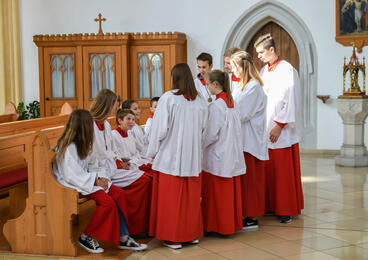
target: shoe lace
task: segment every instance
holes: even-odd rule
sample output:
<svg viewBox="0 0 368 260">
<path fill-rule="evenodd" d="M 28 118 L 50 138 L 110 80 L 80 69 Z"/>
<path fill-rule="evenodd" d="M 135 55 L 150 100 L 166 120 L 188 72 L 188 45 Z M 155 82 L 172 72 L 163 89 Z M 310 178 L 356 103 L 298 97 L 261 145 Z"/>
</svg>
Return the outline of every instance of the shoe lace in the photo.
<svg viewBox="0 0 368 260">
<path fill-rule="evenodd" d="M 127 246 L 135 247 L 139 247 L 140 246 L 133 238 L 129 237 L 127 242 Z"/>
<path fill-rule="evenodd" d="M 86 240 L 89 246 L 93 248 L 94 249 L 95 249 L 99 248 L 99 244 L 96 240 L 91 237 L 87 237 Z"/>
</svg>

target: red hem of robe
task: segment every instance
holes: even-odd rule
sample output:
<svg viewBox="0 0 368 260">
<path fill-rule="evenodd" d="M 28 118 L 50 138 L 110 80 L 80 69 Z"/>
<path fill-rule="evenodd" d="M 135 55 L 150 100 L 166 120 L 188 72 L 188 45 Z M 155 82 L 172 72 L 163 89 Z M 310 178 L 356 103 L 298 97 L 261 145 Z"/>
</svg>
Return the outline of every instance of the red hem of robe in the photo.
<svg viewBox="0 0 368 260">
<path fill-rule="evenodd" d="M 242 182 L 242 191 L 243 213 L 243 217 L 258 217 L 264 215 L 265 211 L 265 176 L 266 165 L 264 161 L 258 159 L 252 155 L 244 151 L 244 156 L 246 167 L 246 174 L 241 176 Z"/>
<path fill-rule="evenodd" d="M 223 178 L 204 171 L 202 171 L 202 209 L 204 232 L 214 232 L 225 235 L 234 234 L 236 230 L 242 230 L 243 227 L 242 222 L 242 209 L 241 186 L 241 176 L 237 176 L 232 178 Z"/>
<path fill-rule="evenodd" d="M 87 226 L 84 233 L 89 236 L 114 243 L 118 245 L 120 244 L 120 223 L 118 210 L 117 205 L 126 217 L 127 213 L 126 192 L 115 186 L 111 185 L 108 193 L 106 195 L 105 191 L 100 190 L 87 196 L 96 202 L 96 209 Z"/>
<path fill-rule="evenodd" d="M 290 147 L 278 149 L 269 149 L 269 160 L 266 164 L 266 189 L 267 193 L 266 198 L 266 211 L 273 212 L 277 215 L 284 215 L 295 216 L 299 215 L 304 207 L 303 193 L 302 189 L 299 147 L 298 143 Z"/>
<path fill-rule="evenodd" d="M 174 176 L 155 171 L 154 176 L 151 208 L 150 225 L 149 235 L 154 237 L 159 240 L 166 240 L 179 243 L 191 241 L 203 236 L 203 224 L 202 219 L 200 198 L 201 196 L 201 182 L 200 177 L 182 177 Z"/>
<path fill-rule="evenodd" d="M 151 201 L 152 185 L 152 179 L 144 173 L 140 178 L 126 187 L 122 188 L 126 193 L 127 209 L 126 213 L 128 222 L 129 222 L 128 228 L 130 235 L 140 234 L 148 231 L 149 219 Z"/>
</svg>

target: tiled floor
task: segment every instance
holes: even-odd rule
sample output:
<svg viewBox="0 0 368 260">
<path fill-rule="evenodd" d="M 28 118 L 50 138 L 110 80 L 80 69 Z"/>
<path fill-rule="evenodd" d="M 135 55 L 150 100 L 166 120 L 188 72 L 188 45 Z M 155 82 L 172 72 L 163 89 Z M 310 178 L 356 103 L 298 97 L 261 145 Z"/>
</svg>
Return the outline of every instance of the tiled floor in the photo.
<svg viewBox="0 0 368 260">
<path fill-rule="evenodd" d="M 334 157 L 318 157 L 310 155 L 302 155 L 302 168 L 305 208 L 302 215 L 296 218 L 289 224 L 280 224 L 275 217 L 269 216 L 260 218 L 260 227 L 258 231 L 240 232 L 227 238 L 204 237 L 200 241 L 199 245 L 186 247 L 181 250 L 172 250 L 161 246 L 161 241 L 153 240 L 149 243 L 149 250 L 143 253 L 134 253 L 127 257 L 126 260 L 152 260 L 171 259 L 192 260 L 241 259 L 260 260 L 264 259 L 315 260 L 322 260 L 345 259 L 351 260 L 368 259 L 368 184 L 367 180 L 368 172 L 368 167 L 360 168 L 347 168 L 334 166 Z"/>
<path fill-rule="evenodd" d="M 368 259 L 368 184 L 366 179 L 368 175 L 368 167 L 362 168 L 347 168 L 334 166 L 334 157 L 318 157 L 310 155 L 302 155 L 302 168 L 305 208 L 302 215 L 296 218 L 289 224 L 280 224 L 275 217 L 270 216 L 261 218 L 259 231 L 240 232 L 227 238 L 205 237 L 201 239 L 199 245 L 186 247 L 180 250 L 173 250 L 163 247 L 161 242 L 154 239 L 149 243 L 149 249 L 142 253 L 134 253 L 127 257 L 126 260 L 146 259 L 150 260 L 179 259 L 197 260 L 238 259 L 260 260 L 264 259 L 317 260 L 350 259 L 348 260 Z M 0 260 L 7 259 L 18 259 L 18 256 L 0 253 Z M 26 259 L 23 255 L 20 259 Z"/>
</svg>

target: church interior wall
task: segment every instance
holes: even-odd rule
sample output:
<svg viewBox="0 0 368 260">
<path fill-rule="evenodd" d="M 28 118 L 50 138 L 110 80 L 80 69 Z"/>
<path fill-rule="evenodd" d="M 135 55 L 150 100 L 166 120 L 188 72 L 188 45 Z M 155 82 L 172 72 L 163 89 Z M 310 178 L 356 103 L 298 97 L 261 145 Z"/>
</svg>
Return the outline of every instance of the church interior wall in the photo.
<svg viewBox="0 0 368 260">
<path fill-rule="evenodd" d="M 196 71 L 196 63 L 195 58 L 199 53 L 204 51 L 212 54 L 214 58 L 214 68 L 222 68 L 222 63 L 221 51 L 227 34 L 232 26 L 245 10 L 260 1 L 258 0 L 231 0 L 220 2 L 207 0 L 199 1 L 192 0 L 180 1 L 161 0 L 157 1 L 144 0 L 132 1 L 109 0 L 105 1 L 91 0 L 20 0 L 20 27 L 21 33 L 23 97 L 26 103 L 39 99 L 38 62 L 37 48 L 33 41 L 33 35 L 38 34 L 77 33 L 97 33 L 98 25 L 92 20 L 101 12 L 108 21 L 102 25 L 104 32 L 150 32 L 177 31 L 186 33 L 188 42 L 188 62 L 194 75 Z M 317 104 L 317 149 L 339 149 L 342 143 L 342 121 L 337 112 L 337 98 L 342 92 L 342 67 L 344 57 L 351 57 L 351 48 L 344 47 L 335 41 L 335 1 L 328 1 L 312 0 L 306 1 L 284 0 L 276 0 L 292 9 L 300 17 L 307 26 L 313 37 L 317 49 L 318 69 L 318 77 L 316 89 L 317 94 L 330 95 L 331 99 L 324 104 L 318 99 Z M 365 126 L 365 144 L 368 145 L 368 127 Z M 367 56 L 367 50 L 363 49 L 362 55 Z"/>
</svg>

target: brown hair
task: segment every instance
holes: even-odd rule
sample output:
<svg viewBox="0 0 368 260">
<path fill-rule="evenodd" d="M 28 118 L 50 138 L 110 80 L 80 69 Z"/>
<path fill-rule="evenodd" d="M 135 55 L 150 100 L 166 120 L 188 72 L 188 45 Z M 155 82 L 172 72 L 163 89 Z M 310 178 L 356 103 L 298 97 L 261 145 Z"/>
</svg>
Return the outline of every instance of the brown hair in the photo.
<svg viewBox="0 0 368 260">
<path fill-rule="evenodd" d="M 131 109 L 131 107 L 133 103 L 137 103 L 137 101 L 133 99 L 127 99 L 129 100 L 125 100 L 121 105 L 121 109 Z"/>
<path fill-rule="evenodd" d="M 229 78 L 228 73 L 224 72 L 220 70 L 214 70 L 212 71 L 206 75 L 206 81 L 212 83 L 217 82 L 222 88 L 224 90 L 222 91 L 227 93 L 229 102 L 232 106 L 233 104 L 233 99 L 230 88 L 230 82 Z"/>
<path fill-rule="evenodd" d="M 112 112 L 112 110 L 117 100 L 117 97 L 115 93 L 108 89 L 101 89 L 98 93 L 97 95 L 90 106 L 90 111 L 92 116 L 95 121 L 101 122 L 105 121 Z"/>
<path fill-rule="evenodd" d="M 119 124 L 118 119 L 119 119 L 123 120 L 128 114 L 132 114 L 135 118 L 135 115 L 133 111 L 129 109 L 118 109 L 117 113 L 116 114 L 116 122 L 118 126 Z"/>
<path fill-rule="evenodd" d="M 189 67 L 187 63 L 178 63 L 173 67 L 171 71 L 172 81 L 172 89 L 179 89 L 173 94 L 178 95 L 184 95 L 187 100 L 195 100 L 198 94 L 197 90 L 196 90 L 192 74 Z"/>
<path fill-rule="evenodd" d="M 204 52 L 200 54 L 199 55 L 196 59 L 196 60 L 207 61 L 209 66 L 211 66 L 213 63 L 213 59 L 212 55 Z"/>
<path fill-rule="evenodd" d="M 236 53 L 231 56 L 231 62 L 232 66 L 238 70 L 239 68 L 243 69 L 241 71 L 240 79 L 241 79 L 242 90 L 243 92 L 245 86 L 251 79 L 255 79 L 259 82 L 261 86 L 263 86 L 263 82 L 259 73 L 253 62 L 252 58 L 250 54 L 244 51 L 241 51 Z"/>
<path fill-rule="evenodd" d="M 150 101 L 150 107 L 152 107 L 154 102 L 158 102 L 160 97 L 153 97 Z"/>
<path fill-rule="evenodd" d="M 64 129 L 62 133 L 58 139 L 57 144 L 54 150 L 63 158 L 64 158 L 66 150 L 71 143 L 74 143 L 76 146 L 78 155 L 81 160 L 85 159 L 87 157 L 93 146 L 94 131 L 93 124 L 93 120 L 91 115 L 89 111 L 82 109 L 77 109 L 72 112 L 69 117 L 65 125 Z"/>
<path fill-rule="evenodd" d="M 272 37 L 271 34 L 266 34 L 261 36 L 255 41 L 254 46 L 254 48 L 256 48 L 261 44 L 264 46 L 262 47 L 268 50 L 272 47 L 273 47 L 276 53 L 276 47 L 275 42 Z"/>
<path fill-rule="evenodd" d="M 241 48 L 236 46 L 237 47 L 232 47 L 227 49 L 224 54 L 224 57 L 231 57 L 233 54 L 237 52 L 242 51 L 242 49 Z"/>
</svg>

